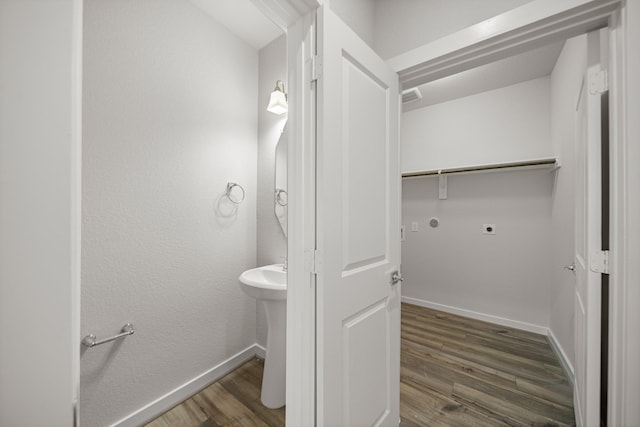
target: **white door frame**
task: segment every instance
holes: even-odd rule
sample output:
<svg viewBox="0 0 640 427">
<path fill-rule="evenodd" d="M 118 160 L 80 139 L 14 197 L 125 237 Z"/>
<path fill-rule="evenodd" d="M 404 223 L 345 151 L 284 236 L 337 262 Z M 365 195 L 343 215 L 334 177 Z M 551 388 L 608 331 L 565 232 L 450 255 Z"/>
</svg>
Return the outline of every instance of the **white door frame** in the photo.
<svg viewBox="0 0 640 427">
<path fill-rule="evenodd" d="M 589 89 L 601 71 L 607 69 L 606 29 L 591 32 L 587 34 L 587 61 L 574 115 L 576 176 L 574 218 L 575 238 L 574 270 L 575 280 L 574 307 L 574 327 L 575 359 L 573 363 L 575 375 L 573 400 L 576 424 L 580 426 L 598 425 L 601 417 L 600 397 L 601 389 L 601 346 L 604 344 L 601 339 L 601 306 L 603 298 L 602 289 L 603 274 L 594 271 L 590 257 L 600 251 L 605 243 L 602 239 L 603 179 L 600 172 L 602 160 L 606 155 L 602 150 L 602 97 L 609 96 Z"/>
<path fill-rule="evenodd" d="M 612 15 L 620 5 L 620 0 L 537 0 L 481 22 L 390 59 L 388 61 L 399 75 L 404 88 L 410 88 L 450 75 L 536 48 L 557 40 L 561 40 L 607 26 Z"/>
<path fill-rule="evenodd" d="M 311 82 L 312 61 L 316 53 L 315 26 L 315 10 L 311 10 L 287 30 L 287 41 L 289 104 L 288 129 L 290 141 L 302 141 L 297 144 L 290 144 L 288 152 L 288 192 L 294 196 L 289 198 L 288 250 L 287 332 L 286 425 L 315 425 L 315 406 L 315 361 L 316 355 L 315 338 L 315 280 L 313 260 L 316 243 L 316 193 L 315 106 L 316 102 L 315 83 Z"/>
<path fill-rule="evenodd" d="M 610 335 L 608 425 L 633 425 L 640 417 L 640 409 L 633 400 L 640 391 L 640 373 L 636 361 L 640 359 L 640 338 L 632 333 L 632 326 L 639 323 L 640 292 L 639 288 L 640 270 L 637 261 L 640 257 L 640 232 L 637 219 L 640 215 L 640 202 L 637 191 L 633 191 L 640 181 L 638 170 L 640 130 L 638 126 L 640 87 L 640 73 L 637 55 L 626 40 L 639 40 L 640 12 L 637 2 L 622 2 L 614 0 L 538 0 L 445 37 L 390 60 L 400 75 L 403 86 L 407 88 L 493 61 L 542 45 L 550 41 L 569 37 L 607 26 L 610 34 L 609 64 L 611 107 L 611 148 L 610 214 L 611 218 L 610 313 L 609 336 Z"/>
<path fill-rule="evenodd" d="M 637 403 L 637 397 L 640 392 L 640 338 L 637 333 L 636 325 L 640 324 L 640 249 L 640 193 L 638 189 L 640 178 L 640 123 L 637 119 L 640 115 L 640 59 L 637 53 L 637 40 L 640 40 L 640 4 L 636 1 L 627 1 L 609 17 L 610 45 L 609 54 L 611 135 L 610 144 L 610 205 L 610 230 L 611 242 L 610 276 L 609 379 L 608 424 L 612 426 L 634 426 L 640 419 L 640 407 Z"/>
<path fill-rule="evenodd" d="M 0 10 L 1 37 L 12 41 L 0 47 L 0 84 L 2 88 L 0 112 L 0 154 L 2 166 L 0 172 L 0 253 L 0 378 L 0 425 L 44 425 L 66 427 L 76 424 L 80 366 L 81 168 L 82 67 L 82 0 L 61 0 L 54 2 L 1 2 Z"/>
<path fill-rule="evenodd" d="M 613 0 L 538 0 L 480 23 L 390 60 L 406 87 L 426 82 L 530 49 L 550 41 L 568 37 L 606 26 L 610 29 L 611 50 L 610 71 L 612 128 L 611 201 L 612 236 L 611 247 L 611 331 L 609 424 L 614 425 L 630 425 L 640 417 L 640 407 L 633 400 L 640 392 L 640 370 L 635 362 L 640 359 L 640 340 L 629 325 L 640 324 L 640 287 L 632 285 L 640 282 L 640 265 L 633 261 L 640 259 L 640 192 L 634 191 L 640 179 L 640 125 L 636 117 L 640 116 L 640 62 L 627 40 L 640 40 L 640 6 L 637 2 Z M 289 242 L 289 282 L 293 284 L 288 295 L 288 313 L 287 424 L 292 425 L 313 425 L 315 421 L 314 403 L 315 399 L 314 367 L 315 349 L 315 324 L 312 313 L 315 308 L 315 292 L 310 263 L 315 219 L 314 190 L 315 171 L 312 160 L 315 149 L 315 135 L 309 119 L 315 112 L 313 108 L 313 86 L 308 83 L 310 58 L 306 55 L 305 35 L 309 34 L 311 23 L 310 14 L 323 0 L 252 0 L 273 20 L 289 32 L 289 94 L 292 104 L 289 120 L 294 140 L 300 141 L 297 149 L 290 152 L 289 165 L 296 165 L 289 175 L 290 200 L 297 200 L 298 206 L 290 207 Z"/>
</svg>

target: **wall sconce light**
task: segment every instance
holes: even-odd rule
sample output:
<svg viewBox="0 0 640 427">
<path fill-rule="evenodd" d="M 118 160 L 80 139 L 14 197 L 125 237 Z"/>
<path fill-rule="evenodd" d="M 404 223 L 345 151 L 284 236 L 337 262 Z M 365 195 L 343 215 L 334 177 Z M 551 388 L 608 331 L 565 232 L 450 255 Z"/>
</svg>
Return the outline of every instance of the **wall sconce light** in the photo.
<svg viewBox="0 0 640 427">
<path fill-rule="evenodd" d="M 278 80 L 274 89 L 270 96 L 270 100 L 267 109 L 267 111 L 280 115 L 288 111 L 287 96 L 284 91 L 284 83 L 280 80 Z"/>
</svg>

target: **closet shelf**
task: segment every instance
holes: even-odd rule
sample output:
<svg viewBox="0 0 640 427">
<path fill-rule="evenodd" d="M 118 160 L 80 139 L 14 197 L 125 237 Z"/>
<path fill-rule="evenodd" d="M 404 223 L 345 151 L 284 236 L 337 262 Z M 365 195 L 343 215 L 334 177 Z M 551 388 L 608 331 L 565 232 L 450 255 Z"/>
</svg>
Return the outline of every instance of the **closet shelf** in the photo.
<svg viewBox="0 0 640 427">
<path fill-rule="evenodd" d="M 497 163 L 463 167 L 438 169 L 414 172 L 403 173 L 402 178 L 417 178 L 436 175 L 453 174 L 459 174 L 487 172 L 506 170 L 519 170 L 542 169 L 547 169 L 550 171 L 554 171 L 561 167 L 557 158 L 545 158 L 523 161 Z"/>
</svg>

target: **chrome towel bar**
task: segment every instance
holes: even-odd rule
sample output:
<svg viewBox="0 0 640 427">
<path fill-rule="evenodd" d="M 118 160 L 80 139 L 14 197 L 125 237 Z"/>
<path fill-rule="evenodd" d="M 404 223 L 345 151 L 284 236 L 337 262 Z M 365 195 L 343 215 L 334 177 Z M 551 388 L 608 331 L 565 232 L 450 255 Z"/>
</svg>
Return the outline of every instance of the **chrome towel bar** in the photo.
<svg viewBox="0 0 640 427">
<path fill-rule="evenodd" d="M 130 323 L 126 323 L 122 328 L 120 334 L 101 340 L 97 340 L 95 335 L 91 334 L 86 336 L 82 339 L 82 344 L 87 347 L 91 348 L 95 346 L 110 342 L 115 340 L 121 338 L 134 334 L 134 326 Z"/>
</svg>

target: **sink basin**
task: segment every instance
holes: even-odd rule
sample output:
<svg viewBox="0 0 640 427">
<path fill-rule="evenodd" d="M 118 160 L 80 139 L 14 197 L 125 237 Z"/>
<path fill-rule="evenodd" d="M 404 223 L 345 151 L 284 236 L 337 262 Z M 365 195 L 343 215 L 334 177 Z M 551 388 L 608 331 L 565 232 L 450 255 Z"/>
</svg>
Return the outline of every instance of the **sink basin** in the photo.
<svg viewBox="0 0 640 427">
<path fill-rule="evenodd" d="M 242 273 L 239 278 L 243 291 L 254 298 L 262 300 L 286 300 L 287 278 L 287 274 L 284 270 L 282 264 L 273 264 L 248 270 Z"/>
<path fill-rule="evenodd" d="M 285 388 L 286 378 L 286 311 L 287 273 L 284 269 L 282 264 L 274 264 L 247 270 L 239 276 L 240 287 L 245 293 L 261 302 L 264 306 L 267 322 L 267 337 L 266 350 L 262 381 L 261 398 L 263 405 L 269 408 L 279 408 L 285 405 L 286 392 Z"/>
</svg>

